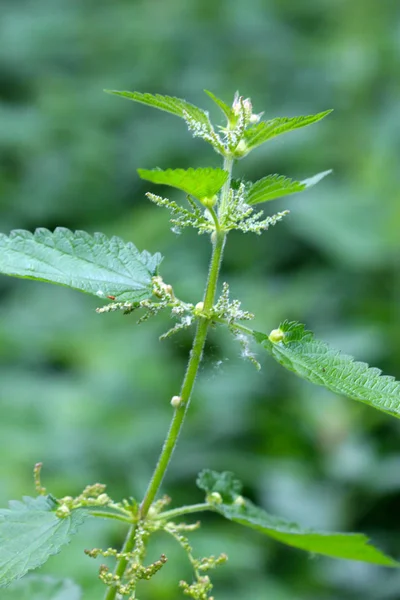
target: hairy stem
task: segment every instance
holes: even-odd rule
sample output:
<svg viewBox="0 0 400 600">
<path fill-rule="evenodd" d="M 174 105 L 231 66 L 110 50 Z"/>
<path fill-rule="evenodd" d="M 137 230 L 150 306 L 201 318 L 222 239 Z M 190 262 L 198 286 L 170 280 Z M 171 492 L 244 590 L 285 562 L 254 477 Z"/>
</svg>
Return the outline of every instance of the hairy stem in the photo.
<svg viewBox="0 0 400 600">
<path fill-rule="evenodd" d="M 150 507 L 159 489 L 177 443 L 182 426 L 189 407 L 191 395 L 201 360 L 209 326 L 209 321 L 205 318 L 200 318 L 197 327 L 186 372 L 180 392 L 181 404 L 176 408 L 156 467 L 141 505 L 140 512 L 141 518 L 145 518 Z M 204 312 L 212 308 L 214 300 L 226 234 L 216 232 L 206 289 L 204 299 Z"/>
<path fill-rule="evenodd" d="M 174 411 L 170 426 L 158 461 L 140 507 L 140 518 L 144 520 L 159 490 L 168 467 L 175 448 L 189 407 L 192 391 L 194 386 L 202 356 L 210 323 L 208 319 L 200 316 L 180 393 L 181 403 Z M 204 313 L 211 309 L 213 305 L 217 287 L 218 279 L 226 237 L 226 233 L 218 227 L 212 237 L 213 249 L 204 296 Z M 225 157 L 224 168 L 230 174 L 221 194 L 220 215 L 223 215 L 229 196 L 231 175 L 233 160 Z M 133 524 L 129 530 L 123 547 L 122 552 L 130 552 L 133 548 L 136 528 Z M 126 570 L 128 562 L 125 558 L 119 558 L 114 574 L 121 578 Z M 115 600 L 117 593 L 117 587 L 109 587 L 104 600 Z"/>
</svg>

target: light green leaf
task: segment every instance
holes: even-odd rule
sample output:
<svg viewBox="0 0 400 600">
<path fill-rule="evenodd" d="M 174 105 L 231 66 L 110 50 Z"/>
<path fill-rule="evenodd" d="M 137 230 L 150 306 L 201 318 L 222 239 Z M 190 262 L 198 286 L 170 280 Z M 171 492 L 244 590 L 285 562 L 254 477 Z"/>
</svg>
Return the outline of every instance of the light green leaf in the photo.
<svg viewBox="0 0 400 600">
<path fill-rule="evenodd" d="M 213 510 L 230 520 L 255 530 L 287 545 L 310 552 L 336 558 L 360 561 L 392 567 L 399 567 L 400 563 L 385 555 L 380 550 L 369 544 L 368 538 L 362 534 L 329 533 L 305 529 L 296 524 L 272 515 L 261 509 L 240 495 L 241 483 L 230 473 L 218 473 L 214 471 L 206 470 L 200 473 L 197 483 L 199 487 L 207 492 L 208 498 L 210 498 L 210 494 L 217 493 L 221 495 L 222 502 L 213 504 Z"/>
<path fill-rule="evenodd" d="M 319 182 L 326 176 L 332 172 L 332 170 L 327 170 L 307 179 L 300 181 L 296 181 L 277 174 L 269 175 L 255 182 L 249 189 L 246 199 L 247 204 L 252 205 L 267 201 L 273 200 L 281 197 L 306 190 Z"/>
<path fill-rule="evenodd" d="M 40 576 L 30 575 L 21 580 L 13 584 L 1 593 L 1 600 L 81 600 L 82 596 L 81 590 L 76 584 L 69 580 L 61 580 L 46 576 Z"/>
<path fill-rule="evenodd" d="M 210 123 L 208 115 L 205 111 L 182 99 L 174 97 L 146 93 L 110 90 L 104 90 L 105 92 L 132 100 L 133 101 L 151 106 L 185 119 L 185 114 L 189 115 L 194 120 L 208 127 Z"/>
<path fill-rule="evenodd" d="M 200 168 L 196 169 L 190 168 L 187 170 L 182 169 L 154 170 L 137 169 L 141 178 L 157 184 L 162 184 L 177 188 L 201 200 L 205 198 L 212 198 L 222 188 L 228 177 L 228 172 L 217 168 Z"/>
<path fill-rule="evenodd" d="M 15 230 L 8 236 L 0 233 L 0 273 L 12 276 L 44 281 L 70 287 L 103 298 L 113 296 L 118 301 L 136 302 L 152 296 L 152 280 L 162 259 L 160 254 L 151 255 L 145 251 L 140 253 L 132 243 L 126 243 L 117 237 L 107 238 L 104 234 L 96 233 L 92 236 L 82 231 L 72 232 L 64 228 L 57 228 L 53 233 L 43 228 L 38 228 L 34 234 L 23 230 Z"/>
<path fill-rule="evenodd" d="M 88 512 L 78 509 L 74 510 L 68 515 L 61 519 L 56 515 L 57 503 L 49 496 L 40 496 L 36 498 L 24 497 L 23 502 L 13 501 L 9 503 L 10 509 L 0 509 L 0 587 L 6 586 L 31 570 L 37 568 L 46 562 L 49 557 L 59 552 L 64 545 L 68 544 L 70 540 L 84 520 L 90 516 Z"/>
<path fill-rule="evenodd" d="M 262 121 L 245 131 L 245 139 L 248 150 L 252 149 L 275 137 L 284 133 L 313 124 L 319 121 L 332 112 L 332 110 L 328 110 L 314 115 L 293 117 L 281 117 L 266 121 Z"/>
<path fill-rule="evenodd" d="M 232 108 L 216 96 L 210 91 L 208 90 L 204 90 L 205 92 L 214 102 L 222 111 L 229 121 L 233 116 L 233 112 Z"/>
<path fill-rule="evenodd" d="M 282 365 L 299 376 L 311 382 L 325 387 L 334 392 L 367 404 L 393 416 L 400 417 L 400 383 L 390 376 L 383 376 L 378 368 L 370 368 L 366 363 L 355 361 L 353 357 L 341 353 L 323 342 L 316 340 L 312 332 L 304 330 L 304 325 L 294 322 L 285 321 L 268 336 L 258 332 L 253 332 L 254 338 Z"/>
</svg>

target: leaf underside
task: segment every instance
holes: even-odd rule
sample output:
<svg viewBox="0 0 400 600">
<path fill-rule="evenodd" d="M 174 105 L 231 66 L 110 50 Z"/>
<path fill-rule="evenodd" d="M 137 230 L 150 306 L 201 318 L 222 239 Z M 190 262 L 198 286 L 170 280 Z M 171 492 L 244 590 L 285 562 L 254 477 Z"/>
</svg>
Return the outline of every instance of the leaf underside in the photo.
<svg viewBox="0 0 400 600">
<path fill-rule="evenodd" d="M 249 150 L 262 144 L 272 138 L 290 131 L 304 127 L 318 122 L 332 112 L 332 110 L 328 110 L 314 115 L 291 117 L 280 117 L 267 121 L 262 121 L 249 129 L 245 133 L 245 139 Z"/>
<path fill-rule="evenodd" d="M 63 546 L 69 543 L 71 538 L 85 519 L 91 515 L 80 509 L 73 510 L 70 515 L 64 518 L 57 517 L 55 513 L 57 506 L 56 502 L 49 496 L 40 496 L 36 498 L 24 497 L 23 502 L 13 501 L 9 503 L 10 509 L 0 509 L 0 587 L 7 586 L 13 581 L 21 577 L 31 570 L 37 568 L 46 562 L 49 557 L 59 552 Z"/>
<path fill-rule="evenodd" d="M 324 177 L 332 172 L 331 169 L 317 174 L 310 178 L 300 181 L 293 180 L 277 174 L 269 175 L 255 182 L 249 189 L 246 199 L 247 204 L 252 205 L 267 201 L 273 200 L 284 196 L 303 191 L 311 187 L 321 181 Z"/>
<path fill-rule="evenodd" d="M 333 392 L 367 404 L 377 409 L 394 416 L 400 418 L 400 382 L 389 376 L 382 375 L 379 369 L 369 367 L 366 363 L 355 361 L 353 357 L 341 353 L 324 342 L 316 340 L 312 332 L 305 330 L 304 325 L 294 322 L 284 321 L 278 329 L 283 332 L 284 336 L 280 342 L 272 342 L 267 335 L 257 332 L 253 332 L 254 338 L 283 366 L 294 373 L 312 383 L 323 386 Z"/>
<path fill-rule="evenodd" d="M 60 580 L 47 576 L 27 575 L 24 579 L 13 584 L 1 593 L 1 600 L 81 600 L 82 595 L 80 589 L 76 584 L 69 580 Z"/>
<path fill-rule="evenodd" d="M 99 232 L 92 235 L 82 231 L 73 232 L 64 228 L 57 228 L 53 233 L 41 227 L 33 233 L 22 230 L 15 230 L 8 236 L 0 233 L 0 273 L 12 276 L 49 282 L 70 287 L 103 298 L 113 296 L 119 301 L 138 301 L 152 296 L 152 280 L 162 259 L 160 254 L 151 255 L 145 251 L 140 253 L 132 243 L 126 243 L 117 237 L 108 238 Z"/>
<path fill-rule="evenodd" d="M 284 519 L 271 515 L 240 496 L 241 484 L 231 473 L 219 473 L 205 469 L 200 475 L 197 482 L 198 486 L 209 494 L 217 492 L 221 495 L 223 502 L 219 504 L 215 503 L 213 509 L 227 519 L 253 529 L 287 545 L 310 552 L 335 558 L 360 561 L 392 567 L 400 567 L 399 563 L 384 554 L 380 550 L 369 544 L 368 538 L 362 534 L 327 533 L 305 529 Z"/>
<path fill-rule="evenodd" d="M 194 120 L 208 127 L 210 123 L 208 115 L 205 111 L 183 99 L 157 94 L 154 95 L 147 93 L 110 90 L 104 90 L 108 93 L 126 98 L 136 102 L 157 108 L 161 110 L 185 119 L 185 115 L 189 115 Z"/>
<path fill-rule="evenodd" d="M 190 168 L 186 170 L 184 169 L 152 170 L 138 169 L 139 176 L 143 179 L 158 184 L 162 184 L 177 188 L 201 200 L 205 198 L 210 198 L 217 194 L 228 178 L 228 172 L 217 168 L 200 168 L 196 169 Z"/>
</svg>

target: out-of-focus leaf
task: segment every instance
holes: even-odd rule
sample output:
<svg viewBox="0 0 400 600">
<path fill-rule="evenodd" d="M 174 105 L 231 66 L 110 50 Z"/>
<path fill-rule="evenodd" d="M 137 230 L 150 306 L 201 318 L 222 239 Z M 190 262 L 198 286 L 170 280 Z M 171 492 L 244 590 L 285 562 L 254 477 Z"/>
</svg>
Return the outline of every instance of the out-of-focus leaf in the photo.
<svg viewBox="0 0 400 600">
<path fill-rule="evenodd" d="M 70 580 L 59 580 L 52 577 L 30 575 L 19 581 L 2 591 L 1 596 L 1 600 L 80 600 L 82 596 L 81 589 L 75 583 Z"/>
<path fill-rule="evenodd" d="M 0 587 L 6 586 L 24 575 L 29 571 L 38 567 L 45 563 L 49 557 L 59 552 L 64 545 L 69 543 L 72 536 L 76 533 L 78 528 L 90 514 L 80 509 L 73 510 L 69 514 L 62 518 L 56 515 L 57 503 L 49 496 L 40 496 L 36 498 L 24 497 L 23 501 L 11 501 L 8 509 L 0 509 Z"/>
<path fill-rule="evenodd" d="M 368 543 L 369 539 L 364 534 L 354 534 L 332 533 L 308 530 L 286 520 L 268 513 L 240 495 L 241 483 L 230 472 L 219 473 L 205 469 L 199 476 L 197 483 L 200 488 L 205 490 L 208 495 L 219 492 L 222 502 L 213 502 L 213 509 L 227 519 L 256 530 L 285 544 L 310 552 L 341 559 L 354 560 L 392 567 L 400 567 L 399 563 L 384 554 L 378 549 Z"/>
</svg>

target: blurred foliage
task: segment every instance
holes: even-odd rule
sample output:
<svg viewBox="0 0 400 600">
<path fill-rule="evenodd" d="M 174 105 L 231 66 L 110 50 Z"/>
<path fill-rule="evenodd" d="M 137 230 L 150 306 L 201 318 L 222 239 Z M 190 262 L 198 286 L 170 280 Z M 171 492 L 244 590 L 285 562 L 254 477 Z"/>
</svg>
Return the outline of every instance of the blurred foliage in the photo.
<svg viewBox="0 0 400 600">
<path fill-rule="evenodd" d="M 119 235 L 152 252 L 160 250 L 166 257 L 161 272 L 182 298 L 194 303 L 200 299 L 210 250 L 207 238 L 189 231 L 178 238 L 169 230 L 167 214 L 147 202 L 143 194 L 152 186 L 138 179 L 136 168 L 220 166 L 218 158 L 202 140 L 193 140 L 178 119 L 102 93 L 103 88 L 137 90 L 181 96 L 221 117 L 201 90 L 207 87 L 229 103 L 236 89 L 252 98 L 255 109 L 271 117 L 313 113 L 333 107 L 336 112 L 317 126 L 282 137 L 258 149 L 237 166 L 236 174 L 253 180 L 274 172 L 301 179 L 332 167 L 335 173 L 308 193 L 277 201 L 271 211 L 289 208 L 292 215 L 261 238 L 231 234 L 222 275 L 245 308 L 257 314 L 255 327 L 268 332 L 284 318 L 299 320 L 334 345 L 400 378 L 400 181 L 399 172 L 400 100 L 399 71 L 400 7 L 397 0 L 248 0 L 95 0 L 2 0 L 0 11 L 2 50 L 0 57 L 0 230 L 62 226 Z M 31 469 L 36 461 L 43 460 L 45 484 L 55 495 L 76 494 L 89 482 L 106 482 L 113 497 L 142 495 L 161 446 L 171 413 L 169 398 L 178 391 L 190 345 L 187 332 L 160 344 L 156 338 L 170 326 L 165 316 L 136 328 L 133 316 L 95 314 L 96 300 L 61 288 L 2 278 L 0 312 L 0 503 L 32 493 Z M 293 377 L 264 357 L 261 374 L 240 359 L 240 350 L 223 330 L 212 332 L 187 425 L 163 487 L 175 504 L 202 500 L 195 486 L 196 473 L 204 467 L 234 471 L 246 484 L 246 495 L 266 509 L 310 527 L 365 532 L 398 559 L 400 480 L 399 422 L 365 406 L 339 398 Z M 198 554 L 227 552 L 231 561 L 216 572 L 215 596 L 220 600 L 265 600 L 398 599 L 400 573 L 368 565 L 309 557 L 211 515 L 192 537 Z M 98 600 L 102 593 L 95 563 L 82 555 L 84 547 L 120 545 L 124 532 L 119 525 L 95 522 L 41 572 L 72 577 L 84 587 L 86 600 Z M 177 580 L 190 576 L 181 550 L 160 537 L 149 550 L 156 556 L 163 550 L 171 558 L 163 571 L 141 590 L 141 598 L 177 599 Z"/>
</svg>

